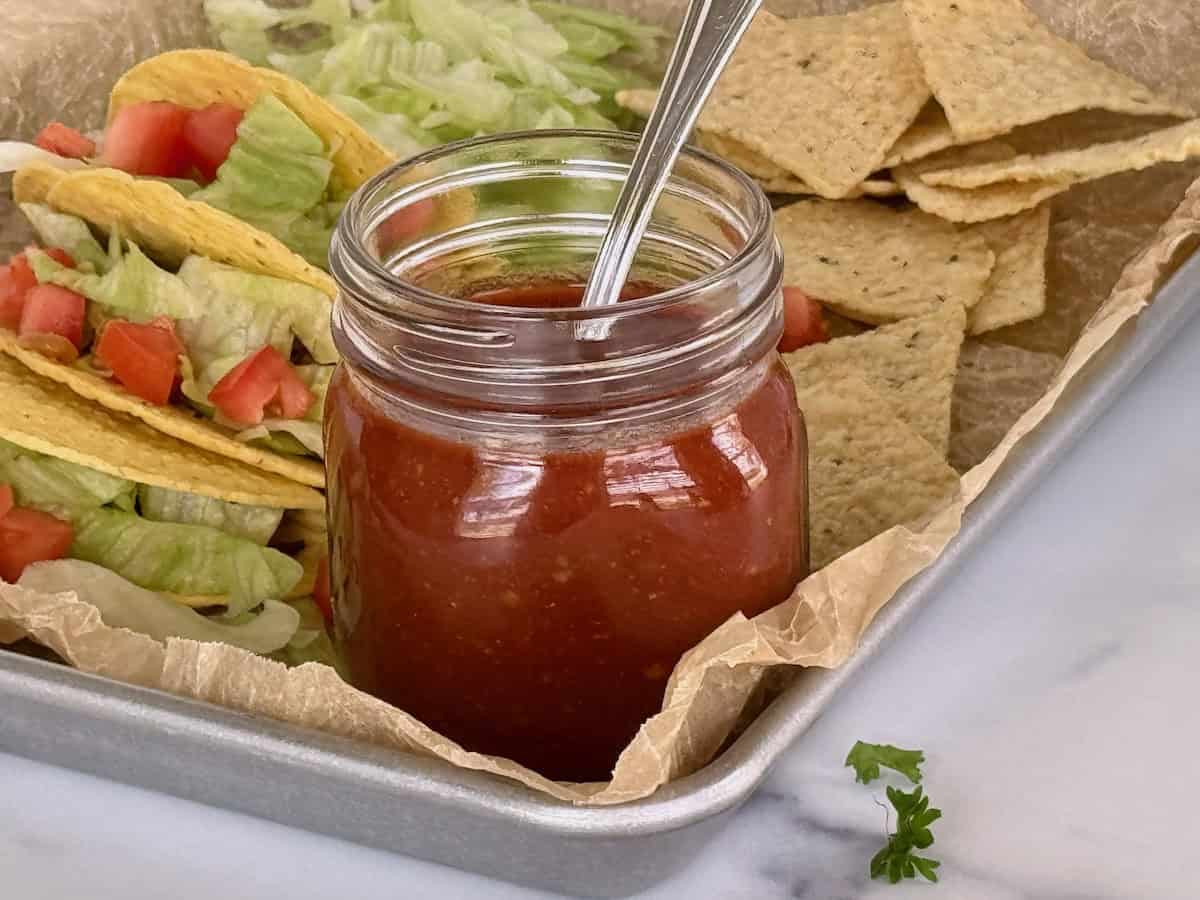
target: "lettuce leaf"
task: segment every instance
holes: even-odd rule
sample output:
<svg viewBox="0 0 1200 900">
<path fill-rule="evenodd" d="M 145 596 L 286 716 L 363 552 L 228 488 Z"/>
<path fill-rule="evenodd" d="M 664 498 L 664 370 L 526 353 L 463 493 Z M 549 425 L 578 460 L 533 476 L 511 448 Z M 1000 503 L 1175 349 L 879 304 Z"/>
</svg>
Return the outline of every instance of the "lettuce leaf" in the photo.
<svg viewBox="0 0 1200 900">
<path fill-rule="evenodd" d="M 112 505 L 124 510 L 132 510 L 134 506 L 135 486 L 133 482 L 103 473 L 87 467 L 31 451 L 0 439 L 0 482 L 12 486 L 17 505 L 28 506 L 69 517 L 69 510 Z"/>
<path fill-rule="evenodd" d="M 288 604 L 273 600 L 265 600 L 260 612 L 235 625 L 202 615 L 152 591 L 139 587 L 106 568 L 81 560 L 66 559 L 32 564 L 27 567 L 17 583 L 23 587 L 45 593 L 75 592 L 78 599 L 97 608 L 104 623 L 110 627 L 130 629 L 164 642 L 169 637 L 230 644 L 261 655 L 283 650 L 295 638 L 301 621 L 301 614 Z"/>
<path fill-rule="evenodd" d="M 162 315 L 177 320 L 200 318 L 205 312 L 203 305 L 182 280 L 158 266 L 144 254 L 136 244 L 128 241 L 123 255 L 107 264 L 110 268 L 103 274 L 69 268 L 62 265 L 40 250 L 30 250 L 27 257 L 39 282 L 57 284 L 75 291 L 104 308 L 105 313 L 142 324 Z"/>
<path fill-rule="evenodd" d="M 212 183 L 191 195 L 191 199 L 205 202 L 271 234 L 316 265 L 324 265 L 332 225 L 324 215 L 322 204 L 326 201 L 332 172 L 331 152 L 316 133 L 283 103 L 271 95 L 264 95 L 247 111 L 238 128 L 235 142 Z M 311 233 L 319 227 L 324 241 L 314 241 Z M 314 245 L 321 251 L 314 254 Z"/>
<path fill-rule="evenodd" d="M 25 203 L 19 205 L 22 212 L 29 221 L 43 246 L 65 249 L 80 269 L 90 266 L 93 271 L 103 274 L 109 270 L 112 261 L 109 255 L 92 234 L 89 226 L 83 219 L 67 214 L 58 212 L 43 204 Z"/>
<path fill-rule="evenodd" d="M 139 485 L 137 492 L 139 512 L 146 520 L 208 526 L 235 537 L 243 538 L 261 546 L 267 546 L 282 520 L 284 511 L 280 509 L 234 503 L 186 492 L 148 485 Z"/>
<path fill-rule="evenodd" d="M 77 510 L 72 517 L 75 532 L 71 556 L 105 567 L 147 590 L 192 595 L 221 595 L 227 598 L 230 613 L 235 615 L 249 610 L 266 600 L 285 597 L 304 574 L 301 564 L 285 554 L 201 525 L 149 521 L 129 512 L 108 508 Z"/>
</svg>

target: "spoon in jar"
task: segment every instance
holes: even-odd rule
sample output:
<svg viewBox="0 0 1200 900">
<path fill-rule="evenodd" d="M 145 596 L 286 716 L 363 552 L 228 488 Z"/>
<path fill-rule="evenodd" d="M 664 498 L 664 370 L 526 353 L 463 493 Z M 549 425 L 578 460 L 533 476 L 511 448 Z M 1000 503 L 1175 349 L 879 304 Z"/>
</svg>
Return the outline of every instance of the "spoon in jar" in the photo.
<svg viewBox="0 0 1200 900">
<path fill-rule="evenodd" d="M 667 182 L 677 158 L 709 94 L 763 0 L 690 0 L 653 108 L 632 159 L 629 172 L 617 200 L 581 300 L 583 309 L 616 304 L 658 199 Z M 612 325 L 612 319 L 596 319 L 578 324 L 576 334 L 580 340 L 605 340 Z"/>
</svg>

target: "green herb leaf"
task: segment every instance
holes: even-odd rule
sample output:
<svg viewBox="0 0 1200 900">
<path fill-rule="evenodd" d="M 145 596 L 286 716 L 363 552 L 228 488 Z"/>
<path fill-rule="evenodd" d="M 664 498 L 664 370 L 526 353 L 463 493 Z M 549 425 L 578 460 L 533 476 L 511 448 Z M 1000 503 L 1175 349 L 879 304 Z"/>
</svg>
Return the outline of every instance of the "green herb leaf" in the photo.
<svg viewBox="0 0 1200 900">
<path fill-rule="evenodd" d="M 873 879 L 885 877 L 892 885 L 904 879 L 915 879 L 918 874 L 931 882 L 937 882 L 936 870 L 940 865 L 939 861 L 916 855 L 914 849 L 922 850 L 932 845 L 935 839 L 927 826 L 941 817 L 941 811 L 935 808 L 931 809 L 922 788 L 918 786 L 909 794 L 891 786 L 887 790 L 887 796 L 897 815 L 896 829 L 888 837 L 887 843 L 870 861 L 870 874 Z"/>
<path fill-rule="evenodd" d="M 858 740 L 846 758 L 845 765 L 853 767 L 856 771 L 856 780 L 866 785 L 880 776 L 882 767 L 891 769 L 903 775 L 915 784 L 919 784 L 923 778 L 919 767 L 924 761 L 924 753 L 919 750 L 906 750 L 890 745 L 870 744 Z"/>
</svg>

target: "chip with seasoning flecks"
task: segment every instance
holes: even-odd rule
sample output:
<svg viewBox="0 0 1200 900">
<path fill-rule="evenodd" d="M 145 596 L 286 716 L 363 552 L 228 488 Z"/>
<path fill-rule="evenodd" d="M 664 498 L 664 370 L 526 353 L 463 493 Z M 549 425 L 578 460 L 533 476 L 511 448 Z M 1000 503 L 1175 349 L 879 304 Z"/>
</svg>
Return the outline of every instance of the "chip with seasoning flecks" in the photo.
<svg viewBox="0 0 1200 900">
<path fill-rule="evenodd" d="M 845 337 L 803 348 L 783 356 L 795 382 L 800 388 L 834 378 L 859 376 L 886 398 L 902 421 L 907 423 L 944 457 L 948 448 L 951 419 L 951 399 L 966 322 L 966 313 L 960 304 L 949 302 L 936 312 L 884 326 L 857 336 Z"/>
<path fill-rule="evenodd" d="M 877 325 L 927 313 L 948 302 L 974 308 L 982 296 L 995 259 L 984 238 L 918 210 L 899 211 L 868 200 L 846 201 L 807 200 L 790 205 L 776 212 L 776 232 L 784 252 L 786 284 L 797 287 L 845 317 Z"/>
<path fill-rule="evenodd" d="M 970 312 L 968 319 L 968 332 L 974 335 L 1038 317 L 1044 312 L 1046 304 L 1046 253 L 1049 239 L 1050 209 L 1044 205 L 1034 210 L 1004 219 L 989 221 L 973 227 L 973 231 L 984 239 L 995 255 L 996 261 L 982 298 Z"/>
<path fill-rule="evenodd" d="M 1082 109 L 1102 109 L 1138 115 L 1171 114 L 1186 118 L 1194 113 L 1183 103 L 1156 94 L 1147 87 L 1089 57 L 1082 49 L 1053 33 L 1021 0 L 903 0 L 903 7 L 928 85 L 944 110 L 953 132 L 960 141 L 977 141 L 1007 133 L 1016 127 Z"/>
<path fill-rule="evenodd" d="M 798 401 L 805 417 L 810 451 L 809 483 L 811 562 L 816 570 L 893 526 L 919 522 L 951 500 L 959 489 L 959 477 L 940 454 L 900 418 L 888 399 L 855 374 L 826 371 L 797 383 Z"/>
<path fill-rule="evenodd" d="M 898 1 L 839 16 L 824 16 L 785 20 L 764 11 L 757 15 L 701 113 L 697 126 L 703 131 L 734 139 L 810 185 L 820 195 L 835 198 L 847 196 L 881 166 L 890 150 L 914 121 L 930 96 Z M 618 102 L 635 111 L 645 111 L 653 101 L 653 91 L 618 93 Z"/>
</svg>

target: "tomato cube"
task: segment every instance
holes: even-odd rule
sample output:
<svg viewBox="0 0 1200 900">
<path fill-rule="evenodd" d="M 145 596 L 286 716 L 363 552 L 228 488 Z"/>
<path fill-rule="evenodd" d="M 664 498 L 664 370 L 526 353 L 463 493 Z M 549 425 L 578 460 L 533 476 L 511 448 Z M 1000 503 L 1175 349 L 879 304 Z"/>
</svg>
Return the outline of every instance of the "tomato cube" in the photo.
<svg viewBox="0 0 1200 900">
<path fill-rule="evenodd" d="M 57 121 L 52 121 L 42 129 L 34 139 L 34 145 L 62 157 L 82 159 L 94 156 L 96 151 L 95 143 L 77 130 Z"/>
<path fill-rule="evenodd" d="M 225 161 L 237 137 L 237 129 L 243 117 L 243 111 L 229 104 L 215 103 L 202 109 L 189 111 L 183 130 L 183 141 L 191 162 L 204 181 L 210 182 L 216 178 L 218 169 Z"/>
<path fill-rule="evenodd" d="M 166 101 L 153 101 L 133 104 L 120 109 L 106 130 L 100 159 L 107 165 L 134 174 L 168 177 L 178 177 L 187 174 L 189 161 L 183 135 L 189 109 Z"/>
<path fill-rule="evenodd" d="M 830 338 L 823 319 L 821 305 L 798 288 L 786 286 L 783 290 L 784 308 L 784 331 L 778 346 L 779 352 L 789 352 L 816 343 L 827 341 Z"/>
<path fill-rule="evenodd" d="M 10 510 L 0 521 L 0 579 L 14 583 L 30 563 L 63 558 L 67 555 L 73 540 L 73 529 L 70 524 L 40 511 L 19 507 Z"/>
<path fill-rule="evenodd" d="M 262 422 L 267 412 L 280 417 L 293 419 L 302 418 L 315 402 L 315 397 L 287 360 L 274 348 L 266 346 L 253 353 L 223 377 L 210 392 L 208 398 L 225 417 L 238 424 L 256 425 Z"/>
<path fill-rule="evenodd" d="M 82 295 L 63 287 L 52 284 L 38 284 L 27 293 L 19 324 L 18 332 L 21 337 L 45 334 L 58 335 L 70 342 L 77 350 L 82 348 L 86 301 Z"/>
<path fill-rule="evenodd" d="M 167 405 L 179 374 L 179 358 L 184 350 L 169 319 L 158 319 L 149 324 L 139 324 L 117 319 L 106 324 L 95 346 L 95 355 L 99 363 L 111 372 L 117 381 L 133 394 L 155 405 Z"/>
<path fill-rule="evenodd" d="M 0 327 L 16 330 L 19 326 L 22 312 L 28 292 L 37 285 L 37 280 L 24 254 L 17 254 L 4 266 L 0 268 Z"/>
</svg>

